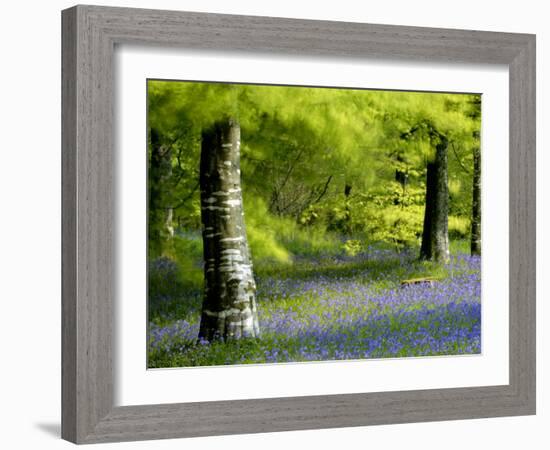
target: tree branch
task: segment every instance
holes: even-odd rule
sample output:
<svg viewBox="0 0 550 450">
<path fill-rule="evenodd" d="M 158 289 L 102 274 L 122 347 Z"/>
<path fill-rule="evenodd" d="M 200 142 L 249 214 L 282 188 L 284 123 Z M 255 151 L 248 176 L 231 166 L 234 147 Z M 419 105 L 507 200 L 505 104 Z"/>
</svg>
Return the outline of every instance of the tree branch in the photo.
<svg viewBox="0 0 550 450">
<path fill-rule="evenodd" d="M 328 187 L 333 177 L 334 176 L 330 175 L 327 180 L 323 188 L 321 193 L 319 195 L 311 204 L 314 204 L 318 202 L 323 198 L 326 193 L 328 189 Z"/>
<path fill-rule="evenodd" d="M 471 175 L 472 173 L 464 166 L 462 162 L 458 156 L 454 143 L 455 142 L 451 142 L 451 146 L 453 150 L 454 155 L 461 168 L 468 174 Z"/>
</svg>

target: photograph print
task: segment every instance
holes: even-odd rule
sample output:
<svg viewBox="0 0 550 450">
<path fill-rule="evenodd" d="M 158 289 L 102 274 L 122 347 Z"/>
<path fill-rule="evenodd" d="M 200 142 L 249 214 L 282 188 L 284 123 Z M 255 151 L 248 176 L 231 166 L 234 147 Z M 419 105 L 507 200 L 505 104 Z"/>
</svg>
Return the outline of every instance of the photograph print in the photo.
<svg viewBox="0 0 550 450">
<path fill-rule="evenodd" d="M 147 368 L 158 368 L 399 358 L 481 354 L 481 94 L 447 93 L 158 80 L 147 80 Z"/>
</svg>

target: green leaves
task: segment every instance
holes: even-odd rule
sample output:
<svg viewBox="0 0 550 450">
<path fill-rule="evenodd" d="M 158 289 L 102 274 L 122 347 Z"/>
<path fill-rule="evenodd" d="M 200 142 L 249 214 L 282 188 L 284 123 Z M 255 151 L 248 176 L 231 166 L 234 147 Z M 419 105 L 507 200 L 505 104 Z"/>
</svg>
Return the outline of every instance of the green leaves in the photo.
<svg viewBox="0 0 550 450">
<path fill-rule="evenodd" d="M 316 233 L 331 231 L 344 234 L 352 241 L 362 234 L 361 240 L 382 241 L 397 247 L 416 245 L 422 226 L 426 163 L 433 158 L 435 147 L 444 136 L 449 142 L 449 174 L 451 230 L 461 237 L 466 232 L 471 208 L 471 191 L 473 166 L 472 149 L 480 146 L 481 95 L 273 86 L 151 80 L 148 84 L 148 126 L 162 135 L 163 143 L 171 148 L 172 170 L 169 199 L 175 228 L 197 230 L 200 226 L 199 191 L 197 185 L 201 130 L 227 114 L 237 117 L 241 126 L 241 171 L 249 233 L 253 250 L 259 255 L 271 255 L 277 261 L 288 261 L 292 246 L 283 229 L 300 236 L 300 248 L 306 249 Z M 346 186 L 352 186 L 351 195 L 345 194 Z"/>
</svg>

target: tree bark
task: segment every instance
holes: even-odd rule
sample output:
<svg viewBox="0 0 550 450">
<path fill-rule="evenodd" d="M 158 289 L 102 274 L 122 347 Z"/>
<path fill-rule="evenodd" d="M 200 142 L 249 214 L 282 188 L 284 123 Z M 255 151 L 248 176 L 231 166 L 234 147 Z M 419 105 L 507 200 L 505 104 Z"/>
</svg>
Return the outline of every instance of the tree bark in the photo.
<svg viewBox="0 0 550 450">
<path fill-rule="evenodd" d="M 344 187 L 345 205 L 344 231 L 346 235 L 351 236 L 352 232 L 352 222 L 351 224 L 352 216 L 350 201 L 350 197 L 352 188 L 352 185 L 346 182 Z"/>
<path fill-rule="evenodd" d="M 472 202 L 471 240 L 471 255 L 481 255 L 481 155 L 479 147 L 475 147 L 473 151 L 473 187 L 472 191 L 473 195 Z"/>
<path fill-rule="evenodd" d="M 149 218 L 148 229 L 150 248 L 155 255 L 161 255 L 168 246 L 168 243 L 173 236 L 174 232 L 172 221 L 173 212 L 170 203 L 170 179 L 172 175 L 172 156 L 171 147 L 162 144 L 159 134 L 155 129 L 150 129 L 151 156 L 149 170 Z"/>
<path fill-rule="evenodd" d="M 256 289 L 247 239 L 244 218 L 240 174 L 240 127 L 234 119 L 229 118 L 218 122 L 211 128 L 203 132 L 200 165 L 201 215 L 203 227 L 204 265 L 205 288 L 204 293 L 199 337 L 211 341 L 217 339 L 227 339 L 259 336 L 259 329 L 256 305 Z"/>
<path fill-rule="evenodd" d="M 440 262 L 447 262 L 450 256 L 449 251 L 448 226 L 448 204 L 449 200 L 448 185 L 447 149 L 448 145 L 448 141 L 446 137 L 438 133 L 435 156 L 434 160 L 427 164 L 426 190 L 424 223 L 420 256 L 423 259 L 432 260 Z"/>
</svg>

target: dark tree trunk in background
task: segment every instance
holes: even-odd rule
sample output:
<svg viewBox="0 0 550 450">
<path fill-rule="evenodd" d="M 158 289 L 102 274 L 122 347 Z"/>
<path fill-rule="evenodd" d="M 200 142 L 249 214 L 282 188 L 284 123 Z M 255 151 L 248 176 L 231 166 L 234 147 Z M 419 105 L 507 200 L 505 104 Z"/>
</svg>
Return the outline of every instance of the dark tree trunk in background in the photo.
<svg viewBox="0 0 550 450">
<path fill-rule="evenodd" d="M 396 159 L 398 167 L 395 171 L 395 180 L 401 185 L 402 191 L 401 198 L 397 201 L 403 206 L 404 201 L 406 193 L 406 188 L 407 188 L 409 173 L 408 175 L 408 170 L 403 170 L 404 163 L 404 159 L 401 155 L 397 155 Z"/>
<path fill-rule="evenodd" d="M 347 200 L 349 197 L 351 193 L 352 187 L 351 185 L 346 183 L 345 186 L 344 190 L 344 194 Z"/>
<path fill-rule="evenodd" d="M 404 171 L 397 169 L 396 168 L 395 175 L 395 180 L 401 185 L 404 190 L 406 186 L 408 181 L 408 174 Z"/>
<path fill-rule="evenodd" d="M 350 197 L 352 188 L 352 185 L 346 182 L 344 187 L 345 203 L 345 216 L 344 221 L 345 219 L 344 231 L 348 236 L 352 234 L 352 222 L 351 224 L 352 217 L 350 201 Z"/>
<path fill-rule="evenodd" d="M 148 219 L 149 241 L 154 254 L 159 255 L 167 248 L 174 232 L 172 222 L 172 217 L 173 213 L 170 204 L 170 181 L 172 174 L 172 164 L 171 160 L 172 154 L 170 146 L 162 144 L 159 134 L 155 129 L 151 129 L 150 134 L 151 152 L 149 182 L 149 215 Z"/>
<path fill-rule="evenodd" d="M 407 185 L 408 181 L 408 175 L 406 172 L 396 169 L 395 174 L 395 179 L 401 186 L 401 194 L 399 198 L 394 198 L 394 204 L 399 205 L 403 208 L 405 207 L 405 202 Z"/>
<path fill-rule="evenodd" d="M 438 133 L 438 141 L 434 160 L 428 163 L 427 168 L 425 210 L 420 258 L 424 259 L 445 262 L 449 260 L 448 217 L 448 204 L 449 200 L 448 183 L 447 150 L 449 140 L 444 136 Z"/>
<path fill-rule="evenodd" d="M 471 233 L 471 255 L 481 255 L 481 153 L 479 147 L 475 147 L 473 151 L 473 185 L 472 210 Z"/>
<path fill-rule="evenodd" d="M 216 123 L 212 128 L 203 132 L 200 167 L 201 211 L 203 230 L 205 290 L 204 294 L 199 337 L 210 341 L 221 338 L 226 339 L 259 336 L 255 294 L 256 290 L 246 233 L 242 201 L 240 173 L 240 128 L 237 122 L 231 118 Z"/>
</svg>

